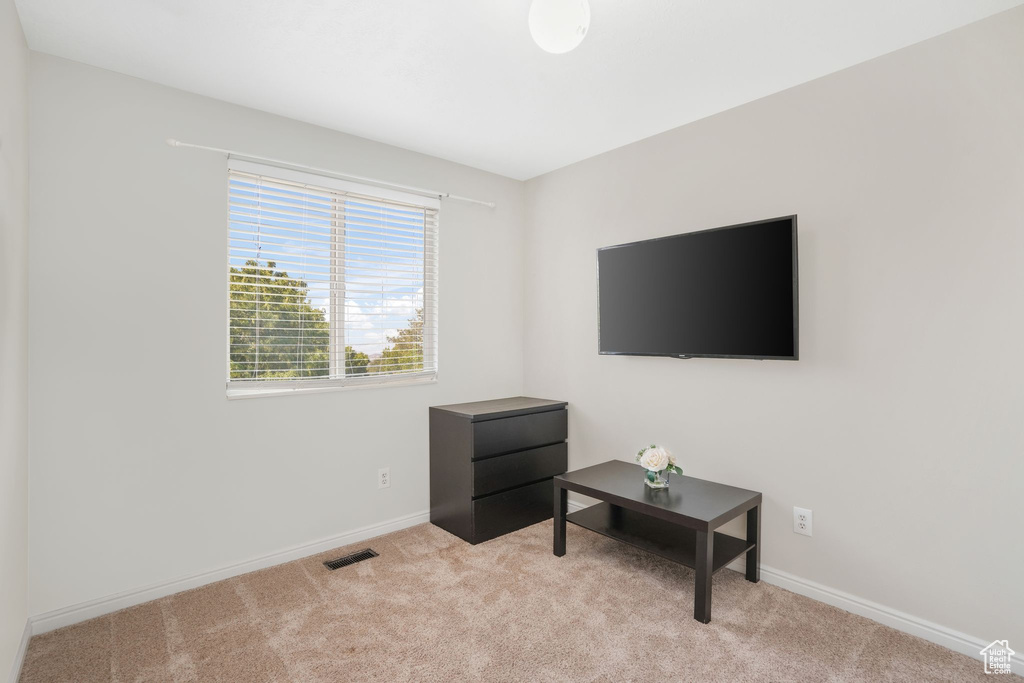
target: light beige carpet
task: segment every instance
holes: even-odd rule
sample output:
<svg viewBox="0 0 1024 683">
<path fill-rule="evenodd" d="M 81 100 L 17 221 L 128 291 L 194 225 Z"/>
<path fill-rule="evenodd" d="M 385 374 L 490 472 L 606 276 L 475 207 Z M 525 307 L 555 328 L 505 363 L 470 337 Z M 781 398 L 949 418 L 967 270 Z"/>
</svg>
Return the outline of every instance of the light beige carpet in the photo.
<svg viewBox="0 0 1024 683">
<path fill-rule="evenodd" d="M 986 681 L 979 661 L 773 586 L 747 583 L 741 574 L 727 570 L 715 575 L 712 624 L 701 625 L 692 618 L 693 571 L 570 525 L 566 557 L 552 556 L 550 521 L 474 547 L 428 523 L 353 546 L 188 591 L 33 638 L 30 643 L 21 680 L 25 683 L 57 681 L 518 681 Z M 321 562 L 369 545 L 381 556 L 331 573 Z"/>
</svg>

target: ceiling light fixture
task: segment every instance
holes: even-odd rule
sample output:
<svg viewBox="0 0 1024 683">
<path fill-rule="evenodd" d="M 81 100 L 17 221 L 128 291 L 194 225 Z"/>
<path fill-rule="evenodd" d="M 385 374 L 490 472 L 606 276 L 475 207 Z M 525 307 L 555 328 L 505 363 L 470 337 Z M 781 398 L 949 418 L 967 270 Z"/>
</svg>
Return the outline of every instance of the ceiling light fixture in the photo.
<svg viewBox="0 0 1024 683">
<path fill-rule="evenodd" d="M 560 54 L 568 52 L 575 48 L 583 41 L 590 24 L 590 10 L 588 0 L 533 0 L 529 12 L 529 26 L 531 35 L 538 46 L 549 53 Z"/>
</svg>

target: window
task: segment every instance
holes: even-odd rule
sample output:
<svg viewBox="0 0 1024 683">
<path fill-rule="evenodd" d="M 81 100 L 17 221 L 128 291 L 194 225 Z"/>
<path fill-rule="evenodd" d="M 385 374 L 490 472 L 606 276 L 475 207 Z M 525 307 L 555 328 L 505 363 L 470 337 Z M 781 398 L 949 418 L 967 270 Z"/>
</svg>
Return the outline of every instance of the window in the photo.
<svg viewBox="0 0 1024 683">
<path fill-rule="evenodd" d="M 437 260 L 438 200 L 233 159 L 229 163 L 228 256 L 228 300 L 229 310 L 228 395 L 249 395 L 270 391 L 431 380 L 437 370 Z"/>
</svg>

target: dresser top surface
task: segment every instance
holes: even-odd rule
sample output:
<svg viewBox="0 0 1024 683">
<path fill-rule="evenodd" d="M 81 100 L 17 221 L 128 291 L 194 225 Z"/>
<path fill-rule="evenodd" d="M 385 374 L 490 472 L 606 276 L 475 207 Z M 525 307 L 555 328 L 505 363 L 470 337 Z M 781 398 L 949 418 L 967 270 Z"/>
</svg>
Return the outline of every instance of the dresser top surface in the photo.
<svg viewBox="0 0 1024 683">
<path fill-rule="evenodd" d="M 474 402 L 437 406 L 433 406 L 431 410 L 440 410 L 464 417 L 471 421 L 486 420 L 561 409 L 567 406 L 567 402 L 521 396 Z"/>
</svg>

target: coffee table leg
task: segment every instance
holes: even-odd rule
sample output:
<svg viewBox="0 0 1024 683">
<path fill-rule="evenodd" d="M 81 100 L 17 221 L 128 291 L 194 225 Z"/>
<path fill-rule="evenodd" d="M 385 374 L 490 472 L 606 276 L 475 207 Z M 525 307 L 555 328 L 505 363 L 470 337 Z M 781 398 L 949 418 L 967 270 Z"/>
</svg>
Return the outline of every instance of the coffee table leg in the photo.
<svg viewBox="0 0 1024 683">
<path fill-rule="evenodd" d="M 555 485 L 554 496 L 554 509 L 553 522 L 554 530 L 553 551 L 554 555 L 560 557 L 565 555 L 566 549 L 566 545 L 565 541 L 566 531 L 567 495 L 567 489 Z"/>
<path fill-rule="evenodd" d="M 747 521 L 746 539 L 755 543 L 755 547 L 747 551 L 746 556 L 746 569 L 745 576 L 746 580 L 755 583 L 759 581 L 760 567 L 760 551 L 761 547 L 760 532 L 760 504 L 747 511 L 746 523 Z"/>
<path fill-rule="evenodd" d="M 709 623 L 711 619 L 711 609 L 713 562 L 713 531 L 710 530 L 706 532 L 696 531 L 696 568 L 694 618 L 703 623 Z"/>
</svg>

